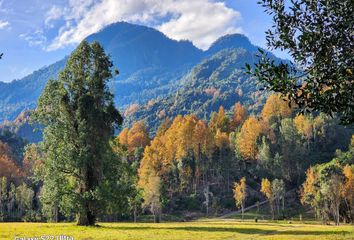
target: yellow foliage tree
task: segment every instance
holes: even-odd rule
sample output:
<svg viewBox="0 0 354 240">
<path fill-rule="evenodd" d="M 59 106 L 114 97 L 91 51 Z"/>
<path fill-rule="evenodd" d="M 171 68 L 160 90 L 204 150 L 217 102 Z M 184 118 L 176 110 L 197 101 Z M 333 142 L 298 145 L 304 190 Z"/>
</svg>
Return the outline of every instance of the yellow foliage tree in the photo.
<svg viewBox="0 0 354 240">
<path fill-rule="evenodd" d="M 128 150 L 130 156 L 132 155 L 137 148 L 145 148 L 148 144 L 149 146 L 150 140 L 149 133 L 145 124 L 143 121 L 139 121 L 134 123 L 131 129 L 125 128 L 123 129 L 117 138 L 120 144 L 125 145 Z"/>
<path fill-rule="evenodd" d="M 233 190 L 234 194 L 234 197 L 236 204 L 237 207 L 241 207 L 242 215 L 242 220 L 244 217 L 244 211 L 247 194 L 246 188 L 247 188 L 246 182 L 246 178 L 244 177 L 242 178 L 241 178 L 240 182 L 236 182 L 235 181 Z"/>
<path fill-rule="evenodd" d="M 230 120 L 226 114 L 223 106 L 220 106 L 218 111 L 217 113 L 213 112 L 212 115 L 209 125 L 211 129 L 215 132 L 218 130 L 216 129 L 218 129 L 223 132 L 229 132 L 230 130 Z"/>
<path fill-rule="evenodd" d="M 298 132 L 306 139 L 309 140 L 313 138 L 313 117 L 311 116 L 300 114 L 301 115 L 297 115 L 294 119 L 294 123 L 296 127 Z"/>
<path fill-rule="evenodd" d="M 161 195 L 160 191 L 161 185 L 161 180 L 159 176 L 154 174 L 155 173 L 151 172 L 145 187 L 143 196 L 144 200 L 143 207 L 149 207 L 151 212 L 154 216 L 154 222 L 157 223 L 161 221 L 161 209 L 162 209 L 161 205 L 161 201 L 160 199 Z"/>
<path fill-rule="evenodd" d="M 239 134 L 238 135 L 236 143 L 237 143 L 239 151 L 242 157 L 246 159 L 253 160 L 255 160 L 257 155 L 257 141 L 258 137 L 262 134 L 263 130 L 263 128 L 262 124 L 259 120 L 252 116 L 247 119 L 243 125 Z"/>
<path fill-rule="evenodd" d="M 287 102 L 283 100 L 280 94 L 271 94 L 268 98 L 262 110 L 261 114 L 263 119 L 267 121 L 272 117 L 281 117 L 283 118 L 288 117 L 291 115 L 292 111 Z"/>
<path fill-rule="evenodd" d="M 148 131 L 146 126 L 144 122 L 143 121 L 139 121 L 134 123 L 131 129 L 129 131 L 127 135 L 127 142 L 129 151 L 133 151 L 135 149 L 140 147 L 143 148 L 150 144 L 150 139 Z"/>
<path fill-rule="evenodd" d="M 128 146 L 128 136 L 129 130 L 128 128 L 124 128 L 120 133 L 118 136 L 118 140 L 120 144 L 127 146 Z"/>
<path fill-rule="evenodd" d="M 194 130 L 193 131 L 193 138 L 192 142 L 193 146 L 193 150 L 196 156 L 199 158 L 202 153 L 210 157 L 213 149 L 214 143 L 214 139 L 212 134 L 208 127 L 207 123 L 203 120 L 199 120 L 195 126 Z"/>
<path fill-rule="evenodd" d="M 342 195 L 346 202 L 351 214 L 350 214 L 352 219 L 354 216 L 354 165 L 346 165 L 343 169 L 343 173 L 345 177 L 345 182 L 342 188 Z"/>
<path fill-rule="evenodd" d="M 273 221 L 274 219 L 274 196 L 271 183 L 267 178 L 263 178 L 261 184 L 261 192 L 265 195 L 269 202 L 270 207 Z"/>
<path fill-rule="evenodd" d="M 237 102 L 234 107 L 232 122 L 232 128 L 237 128 L 242 125 L 247 118 L 248 114 L 246 108 L 244 108 L 240 102 Z"/>
</svg>

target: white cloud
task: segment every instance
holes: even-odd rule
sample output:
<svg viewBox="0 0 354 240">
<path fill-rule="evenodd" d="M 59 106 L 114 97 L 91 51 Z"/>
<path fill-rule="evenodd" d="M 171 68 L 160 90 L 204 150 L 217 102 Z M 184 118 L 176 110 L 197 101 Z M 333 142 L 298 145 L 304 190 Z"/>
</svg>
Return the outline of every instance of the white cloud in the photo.
<svg viewBox="0 0 354 240">
<path fill-rule="evenodd" d="M 19 37 L 23 39 L 28 42 L 29 46 L 33 47 L 34 46 L 39 46 L 45 49 L 45 46 L 47 42 L 47 38 L 44 35 L 43 31 L 42 30 L 38 30 L 33 33 L 29 33 L 25 34 L 25 33 L 19 35 Z"/>
<path fill-rule="evenodd" d="M 218 2 L 208 2 L 201 0 L 196 0 L 192 1 L 186 1 L 178 5 L 172 5 L 171 8 L 180 15 L 158 26 L 158 29 L 171 37 L 178 40 L 187 39 L 191 39 L 194 43 L 196 45 L 203 49 L 205 49 L 220 36 L 231 33 L 241 32 L 241 29 L 236 27 L 236 23 L 241 18 L 240 13 L 232 9 L 226 7 L 224 3 Z"/>
<path fill-rule="evenodd" d="M 179 40 L 184 39 L 190 40 L 197 46 L 204 49 L 208 48 L 211 43 L 221 36 L 230 33 L 241 32 L 241 28 L 237 28 L 237 21 L 241 18 L 240 13 L 233 9 L 226 6 L 224 2 L 212 0 L 106 0 L 70 0 L 68 8 L 62 9 L 51 8 L 47 15 L 45 22 L 49 25 L 51 21 L 61 18 L 65 20 L 65 24 L 60 28 L 58 34 L 47 48 L 47 50 L 54 50 L 71 44 L 75 44 L 79 42 L 89 35 L 98 31 L 109 24 L 119 21 L 125 21 L 134 23 L 138 23 L 154 27 L 161 31 L 171 38 Z"/>
<path fill-rule="evenodd" d="M 4 28 L 9 27 L 10 23 L 7 21 L 0 20 L 0 29 L 6 29 Z"/>
<path fill-rule="evenodd" d="M 63 17 L 64 11 L 64 9 L 58 6 L 52 6 L 52 8 L 46 13 L 45 18 L 45 26 L 51 28 L 55 26 L 52 23 L 52 22 L 59 19 Z"/>
</svg>

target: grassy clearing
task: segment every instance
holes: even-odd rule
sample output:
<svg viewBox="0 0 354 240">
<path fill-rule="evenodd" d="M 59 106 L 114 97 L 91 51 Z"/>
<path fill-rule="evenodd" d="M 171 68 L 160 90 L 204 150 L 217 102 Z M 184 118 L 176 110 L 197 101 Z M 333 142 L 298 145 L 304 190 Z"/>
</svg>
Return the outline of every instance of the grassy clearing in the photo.
<svg viewBox="0 0 354 240">
<path fill-rule="evenodd" d="M 300 208 L 291 207 L 293 208 L 286 208 L 285 214 L 286 218 L 290 220 L 291 221 L 300 221 L 300 216 L 301 214 L 303 220 L 307 222 L 316 222 L 314 215 L 315 214 L 311 212 L 307 212 L 309 211 L 303 207 L 298 207 Z M 272 220 L 272 216 L 270 213 L 269 205 L 268 204 L 260 206 L 258 212 L 256 208 L 249 210 L 244 213 L 244 219 L 247 220 L 253 220 L 256 218 L 260 220 L 268 220 L 268 221 Z M 225 218 L 228 219 L 234 219 L 241 220 L 242 218 L 242 214 L 240 213 L 230 215 Z M 281 212 L 280 215 L 281 217 Z"/>
<path fill-rule="evenodd" d="M 100 223 L 98 227 L 80 227 L 76 226 L 72 223 L 61 223 L 57 224 L 49 223 L 0 223 L 0 239 L 15 239 L 15 236 L 22 237 L 56 236 L 63 235 L 75 237 L 73 239 L 88 240 L 94 239 L 117 240 L 160 240 L 164 239 L 169 240 L 203 240 L 212 239 L 212 240 L 243 239 L 319 239 L 323 240 L 328 239 L 354 239 L 354 227 L 347 225 L 338 227 L 312 224 L 291 223 L 293 224 L 270 222 L 263 222 L 256 223 L 249 221 L 242 222 L 231 220 L 210 220 L 208 221 L 202 221 L 182 223 L 162 223 L 158 224 L 146 223 Z"/>
</svg>

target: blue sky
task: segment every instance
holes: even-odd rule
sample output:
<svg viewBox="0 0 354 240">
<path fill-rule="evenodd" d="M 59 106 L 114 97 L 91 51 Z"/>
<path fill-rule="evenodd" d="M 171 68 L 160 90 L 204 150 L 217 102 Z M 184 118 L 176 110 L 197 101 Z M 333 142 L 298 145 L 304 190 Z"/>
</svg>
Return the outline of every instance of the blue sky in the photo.
<svg viewBox="0 0 354 240">
<path fill-rule="evenodd" d="M 154 27 L 174 39 L 190 39 L 198 48 L 207 49 L 211 43 L 224 34 L 237 32 L 247 35 L 254 44 L 265 48 L 265 32 L 271 24 L 271 19 L 256 2 L 256 0 L 113 0 L 0 0 L 0 52 L 4 52 L 4 56 L 0 63 L 0 81 L 8 82 L 23 77 L 38 69 L 61 59 L 70 53 L 81 40 L 90 34 L 96 32 L 109 24 L 119 21 L 125 21 Z M 277 53 L 278 56 L 287 57 L 282 53 Z"/>
</svg>

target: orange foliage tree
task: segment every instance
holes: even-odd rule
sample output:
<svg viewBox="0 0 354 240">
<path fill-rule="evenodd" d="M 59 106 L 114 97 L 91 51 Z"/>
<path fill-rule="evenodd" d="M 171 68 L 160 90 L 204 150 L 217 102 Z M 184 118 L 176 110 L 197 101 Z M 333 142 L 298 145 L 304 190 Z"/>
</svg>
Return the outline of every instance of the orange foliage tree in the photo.
<svg viewBox="0 0 354 240">
<path fill-rule="evenodd" d="M 11 151 L 8 145 L 0 141 L 0 177 L 5 177 L 9 179 L 10 180 L 18 180 L 22 175 L 22 173 L 20 169 L 16 164 L 11 154 Z"/>
<path fill-rule="evenodd" d="M 242 125 L 247 118 L 248 114 L 246 108 L 244 108 L 242 104 L 239 102 L 237 102 L 234 107 L 233 115 L 232 119 L 232 123 L 231 124 L 233 129 L 237 128 Z"/>
<path fill-rule="evenodd" d="M 246 159 L 253 160 L 255 160 L 257 155 L 257 140 L 261 135 L 263 131 L 263 129 L 262 122 L 260 121 L 256 118 L 252 116 L 246 120 L 241 129 L 236 142 L 238 146 L 239 151 L 242 157 Z"/>
<path fill-rule="evenodd" d="M 280 94 L 271 94 L 268 98 L 262 110 L 262 111 L 261 115 L 263 119 L 267 121 L 272 117 L 282 117 L 282 118 L 291 116 L 292 110 L 289 106 L 287 102 L 282 99 Z"/>
<path fill-rule="evenodd" d="M 354 221 L 354 165 L 346 165 L 343 169 L 343 173 L 345 177 L 345 181 L 342 187 L 342 195 L 345 200 L 346 203 L 348 208 L 349 208 L 351 220 Z"/>
<path fill-rule="evenodd" d="M 143 121 L 139 121 L 134 123 L 131 129 L 125 128 L 122 130 L 118 137 L 119 142 L 127 147 L 130 153 L 135 152 L 133 151 L 137 148 L 144 148 L 150 143 L 150 139 L 148 131 L 146 126 L 144 122 Z"/>
</svg>

